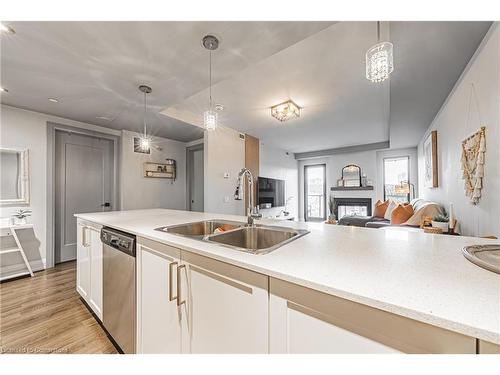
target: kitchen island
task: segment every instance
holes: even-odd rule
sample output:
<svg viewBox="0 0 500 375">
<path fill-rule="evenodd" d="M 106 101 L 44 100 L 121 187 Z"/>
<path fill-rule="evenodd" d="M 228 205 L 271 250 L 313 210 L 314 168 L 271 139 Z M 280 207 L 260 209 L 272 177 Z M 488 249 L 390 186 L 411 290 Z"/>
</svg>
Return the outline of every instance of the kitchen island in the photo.
<svg viewBox="0 0 500 375">
<path fill-rule="evenodd" d="M 90 226 L 95 230 L 105 226 L 137 235 L 137 352 L 199 353 L 204 352 L 268 352 L 272 353 L 315 352 L 351 352 L 470 353 L 496 351 L 500 342 L 500 275 L 475 266 L 463 257 L 461 250 L 463 246 L 493 242 L 486 239 L 308 223 L 280 222 L 279 226 L 307 229 L 310 233 L 265 255 L 256 255 L 238 251 L 219 245 L 154 230 L 159 227 L 211 219 L 219 219 L 245 222 L 246 218 L 239 216 L 159 209 L 77 214 L 79 226 Z M 274 221 L 259 220 L 261 224 L 277 225 Z"/>
</svg>

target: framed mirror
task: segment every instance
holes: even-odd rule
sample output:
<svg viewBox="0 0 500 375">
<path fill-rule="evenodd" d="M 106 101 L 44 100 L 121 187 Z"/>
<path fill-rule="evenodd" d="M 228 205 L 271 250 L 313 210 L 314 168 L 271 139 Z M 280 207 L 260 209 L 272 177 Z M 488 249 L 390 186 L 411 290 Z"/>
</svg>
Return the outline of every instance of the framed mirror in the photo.
<svg viewBox="0 0 500 375">
<path fill-rule="evenodd" d="M 359 166 L 355 165 L 346 165 L 342 170 L 342 178 L 344 183 L 344 187 L 360 187 L 361 185 L 361 170 Z"/>
<path fill-rule="evenodd" d="M 28 150 L 20 150 L 0 148 L 0 175 L 1 179 L 0 194 L 0 205 L 20 205 L 29 204 L 30 200 L 29 188 L 30 184 L 29 177 L 29 154 Z"/>
</svg>

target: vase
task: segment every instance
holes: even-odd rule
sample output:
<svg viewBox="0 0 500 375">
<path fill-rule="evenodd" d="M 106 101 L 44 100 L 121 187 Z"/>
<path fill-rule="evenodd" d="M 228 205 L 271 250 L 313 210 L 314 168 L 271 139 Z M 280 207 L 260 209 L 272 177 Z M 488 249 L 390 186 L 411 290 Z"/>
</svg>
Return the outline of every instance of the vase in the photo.
<svg viewBox="0 0 500 375">
<path fill-rule="evenodd" d="M 449 222 L 438 222 L 433 220 L 432 223 L 432 227 L 434 227 L 442 229 L 443 233 L 448 232 L 448 230 Z"/>
<path fill-rule="evenodd" d="M 26 217 L 22 218 L 19 218 L 15 217 L 14 220 L 14 225 L 26 225 L 27 223 L 27 219 Z"/>
</svg>

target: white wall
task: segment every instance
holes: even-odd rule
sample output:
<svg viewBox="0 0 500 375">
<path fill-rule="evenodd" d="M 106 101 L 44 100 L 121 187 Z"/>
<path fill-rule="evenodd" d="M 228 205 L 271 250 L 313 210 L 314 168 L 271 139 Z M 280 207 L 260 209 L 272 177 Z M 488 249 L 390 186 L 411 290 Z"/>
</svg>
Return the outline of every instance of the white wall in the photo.
<svg viewBox="0 0 500 375">
<path fill-rule="evenodd" d="M 118 132 L 92 125 L 35 112 L 2 105 L 0 111 L 1 126 L 0 135 L 0 146 L 8 148 L 24 148 L 29 150 L 30 166 L 30 204 L 26 206 L 16 206 L 0 207 L 0 217 L 7 218 L 11 216 L 14 211 L 20 208 L 30 208 L 33 212 L 29 222 L 34 224 L 34 231 L 29 230 L 23 231 L 22 235 L 26 241 L 27 256 L 34 270 L 38 270 L 44 268 L 46 256 L 46 216 L 47 208 L 46 204 L 47 194 L 46 184 L 47 180 L 47 121 L 111 134 L 120 134 Z M 19 254 L 8 254 L 1 257 L 2 276 L 12 273 L 24 268 Z M 9 240 L 5 239 L 1 242 Z"/>
<path fill-rule="evenodd" d="M 244 215 L 244 201 L 234 201 L 234 194 L 237 183 L 237 177 L 239 170 L 245 166 L 245 140 L 240 138 L 240 133 L 230 128 L 218 127 L 216 131 L 205 132 L 204 141 L 204 200 L 205 212 Z M 229 173 L 229 178 L 224 178 L 224 173 Z"/>
<path fill-rule="evenodd" d="M 288 212 L 297 220 L 298 216 L 298 204 L 299 200 L 298 193 L 298 163 L 293 154 L 281 149 L 273 148 L 261 143 L 259 151 L 260 155 L 259 166 L 259 176 L 278 179 L 285 181 L 285 200 L 292 197 L 287 208 Z M 284 207 L 277 207 L 269 209 L 260 209 L 263 217 L 277 216 Z"/>
<path fill-rule="evenodd" d="M 121 206 L 122 210 L 147 208 L 161 208 L 186 209 L 186 143 L 159 137 L 155 137 L 153 143 L 155 147 L 151 147 L 151 154 L 135 153 L 133 149 L 133 138 L 137 137 L 137 133 L 128 131 L 122 131 L 121 148 L 121 155 L 122 159 L 120 175 L 121 179 Z M 143 175 L 143 162 L 164 162 L 166 158 L 175 159 L 177 164 L 177 177 L 175 181 L 169 179 L 157 178 L 145 178 Z"/>
<path fill-rule="evenodd" d="M 441 203 L 447 208 L 450 202 L 454 203 L 457 218 L 460 222 L 462 234 L 478 236 L 495 235 L 500 237 L 500 47 L 500 23 L 495 22 L 437 115 L 418 146 L 421 197 Z M 484 186 L 479 204 L 475 206 L 469 203 L 464 192 L 460 160 L 462 140 L 479 129 L 482 125 L 486 126 L 486 154 Z M 438 150 L 438 165 L 439 187 L 433 189 L 423 187 L 423 142 L 431 130 L 437 130 Z M 478 105 L 473 101 L 469 107 L 473 83 L 477 97 Z"/>
</svg>

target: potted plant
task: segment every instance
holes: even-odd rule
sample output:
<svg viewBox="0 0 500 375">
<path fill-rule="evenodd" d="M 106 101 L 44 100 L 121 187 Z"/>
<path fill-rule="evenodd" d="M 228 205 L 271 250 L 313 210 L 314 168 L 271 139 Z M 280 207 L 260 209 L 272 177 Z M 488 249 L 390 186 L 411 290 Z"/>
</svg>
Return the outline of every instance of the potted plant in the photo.
<svg viewBox="0 0 500 375">
<path fill-rule="evenodd" d="M 328 202 L 329 210 L 330 213 L 328 217 L 328 223 L 331 224 L 336 224 L 336 217 L 334 213 L 334 209 L 335 207 L 334 202 L 334 198 L 332 197 L 330 197 Z"/>
<path fill-rule="evenodd" d="M 32 211 L 29 209 L 19 209 L 12 215 L 14 218 L 14 224 L 17 225 L 23 225 L 27 224 L 27 217 L 31 216 Z"/>
<path fill-rule="evenodd" d="M 448 232 L 449 224 L 449 220 L 448 215 L 444 214 L 440 214 L 435 216 L 434 215 L 432 222 L 432 227 L 440 228 L 444 232 Z"/>
</svg>

